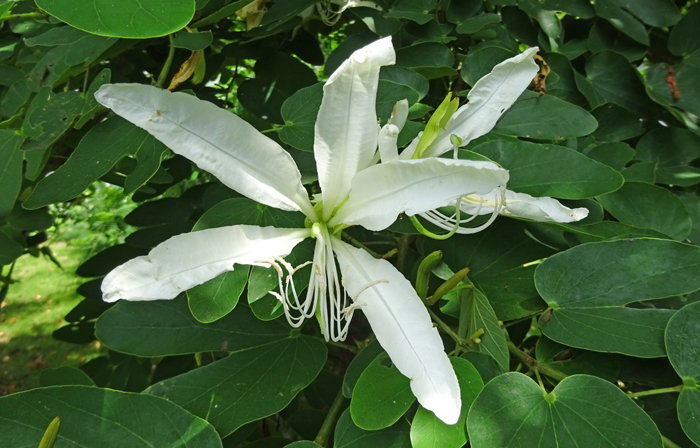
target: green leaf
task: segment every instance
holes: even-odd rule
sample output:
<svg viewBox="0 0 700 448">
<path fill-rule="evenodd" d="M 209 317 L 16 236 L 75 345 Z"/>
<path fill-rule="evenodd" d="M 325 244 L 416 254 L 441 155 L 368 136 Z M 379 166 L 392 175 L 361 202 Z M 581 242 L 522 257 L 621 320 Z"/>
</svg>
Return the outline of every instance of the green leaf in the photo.
<svg viewBox="0 0 700 448">
<path fill-rule="evenodd" d="M 98 277 L 106 275 L 113 269 L 122 264 L 138 256 L 143 255 L 147 252 L 142 248 L 132 247 L 125 244 L 118 244 L 107 248 L 96 254 L 79 266 L 76 270 L 76 274 L 81 277 L 87 278 L 94 277 Z"/>
<path fill-rule="evenodd" d="M 503 61 L 516 55 L 515 51 L 509 48 L 504 44 L 497 41 L 486 41 L 478 44 L 470 49 L 464 62 L 462 65 L 461 76 L 463 80 L 473 87 L 479 79 L 491 72 L 494 66 Z"/>
<path fill-rule="evenodd" d="M 189 307 L 194 317 L 199 321 L 205 323 L 211 323 L 225 316 L 234 309 L 247 282 L 249 273 L 249 266 L 239 265 L 234 265 L 234 270 L 227 272 L 216 277 L 187 291 Z"/>
<path fill-rule="evenodd" d="M 609 143 L 604 143 L 593 147 L 584 152 L 585 155 L 592 159 L 609 166 L 617 171 L 621 171 L 629 161 L 633 159 L 636 154 L 635 150 L 627 144 L 622 142 L 611 142 Z"/>
<path fill-rule="evenodd" d="M 187 301 L 180 297 L 171 301 L 133 302 L 121 301 L 100 316 L 95 327 L 95 334 L 103 344 L 113 350 L 138 356 L 149 357 L 165 356 L 210 351 L 236 351 L 274 343 L 290 335 L 290 328 L 283 322 L 262 322 L 255 318 L 250 309 L 244 306 L 237 307 L 236 311 L 212 323 L 207 324 L 197 321 L 189 311 Z"/>
<path fill-rule="evenodd" d="M 412 422 L 410 433 L 412 448 L 460 448 L 467 442 L 466 425 L 467 415 L 473 402 L 484 387 L 484 383 L 475 367 L 467 360 L 454 357 L 450 359 L 459 383 L 462 407 L 458 422 L 453 425 L 448 425 L 437 418 L 433 412 L 426 410 L 420 405 Z"/>
<path fill-rule="evenodd" d="M 282 141 L 300 150 L 304 151 L 313 152 L 314 136 L 314 128 L 319 109 L 321 105 L 323 93 L 323 84 L 319 83 L 311 86 L 300 89 L 284 101 L 280 110 L 281 116 L 285 124 L 280 132 L 279 136 Z"/>
<path fill-rule="evenodd" d="M 663 234 L 649 229 L 644 229 L 624 224 L 614 221 L 604 221 L 586 225 L 566 224 L 543 224 L 546 225 L 553 225 L 561 228 L 571 233 L 578 243 L 597 242 L 611 240 L 650 237 L 663 239 L 667 237 Z"/>
<path fill-rule="evenodd" d="M 49 87 L 45 87 L 37 94 L 32 102 L 22 125 L 22 134 L 27 138 L 21 148 L 28 151 L 45 149 L 52 145 L 73 123 L 74 119 L 81 114 L 84 106 L 84 100 L 81 94 L 75 91 L 63 92 L 54 95 Z"/>
<path fill-rule="evenodd" d="M 452 75 L 456 71 L 451 67 L 454 63 L 454 56 L 449 47 L 438 43 L 430 42 L 402 48 L 396 50 L 396 66 L 411 69 L 428 79 Z"/>
<path fill-rule="evenodd" d="M 669 359 L 675 370 L 683 381 L 684 387 L 678 399 L 677 408 L 679 421 L 686 435 L 697 444 L 700 440 L 700 425 L 696 417 L 700 411 L 700 390 L 697 389 L 700 382 L 700 365 L 698 361 L 700 330 L 700 301 L 685 306 L 674 315 L 669 321 L 665 333 L 666 347 Z"/>
<path fill-rule="evenodd" d="M 375 339 L 356 356 L 353 358 L 346 371 L 343 380 L 343 395 L 347 398 L 351 398 L 355 386 L 360 376 L 367 367 L 379 354 L 385 352 L 376 339 Z"/>
<path fill-rule="evenodd" d="M 611 193 L 596 198 L 608 212 L 621 222 L 630 225 L 655 230 L 665 234 L 675 239 L 682 240 L 690 234 L 692 223 L 687 210 L 678 197 L 670 191 L 660 187 L 641 182 L 626 182 L 620 189 Z"/>
<path fill-rule="evenodd" d="M 70 0 L 38 0 L 37 5 L 43 10 L 74 27 L 92 34 L 114 37 L 139 39 L 162 36 L 172 33 L 182 28 L 189 23 L 195 13 L 195 0 L 130 0 L 122 2 L 115 2 L 108 0 L 95 0 L 89 5 L 79 5 Z"/>
<path fill-rule="evenodd" d="M 0 432 L 4 446 L 37 446 L 50 422 L 58 415 L 62 419 L 57 442 L 62 446 L 76 446 L 93 447 L 109 445 L 136 448 L 169 447 L 178 446 L 196 448 L 217 448 L 222 446 L 221 441 L 213 427 L 203 420 L 186 412 L 179 407 L 161 398 L 87 386 L 59 386 L 47 388 L 40 388 L 7 396 L 0 398 Z"/>
<path fill-rule="evenodd" d="M 460 34 L 475 34 L 490 24 L 500 23 L 501 18 L 498 14 L 490 13 L 483 13 L 467 19 L 458 24 L 456 30 Z"/>
<path fill-rule="evenodd" d="M 20 134 L 13 130 L 5 129 L 0 129 L 0 189 L 3 193 L 0 196 L 0 219 L 8 215 L 13 208 L 17 197 L 20 191 L 22 180 L 22 169 L 23 155 L 20 149 L 23 140 Z"/>
<path fill-rule="evenodd" d="M 683 56 L 692 53 L 700 48 L 700 37 L 697 32 L 698 26 L 700 26 L 700 7 L 695 5 L 690 8 L 677 25 L 672 28 L 668 42 L 668 47 L 671 52 L 678 56 Z"/>
<path fill-rule="evenodd" d="M 684 186 L 692 185 L 700 182 L 700 173 L 697 168 L 689 164 L 700 157 L 700 137 L 690 130 L 672 127 L 662 127 L 653 130 L 642 137 L 637 144 L 637 157 L 642 160 L 657 162 L 656 181 L 660 183 Z"/>
<path fill-rule="evenodd" d="M 535 273 L 535 283 L 540 294 L 552 310 L 545 313 L 540 320 L 540 327 L 546 336 L 564 345 L 598 351 L 619 353 L 640 357 L 664 357 L 663 332 L 673 310 L 625 308 L 625 304 L 680 295 L 700 289 L 700 248 L 668 240 L 648 239 L 636 239 L 584 244 L 552 256 L 539 265 Z"/>
<path fill-rule="evenodd" d="M 630 64 L 624 56 L 610 51 L 603 51 L 594 55 L 586 61 L 586 78 L 576 72 L 576 83 L 579 89 L 588 100 L 593 109 L 607 102 L 611 102 L 628 109 L 639 116 L 645 116 L 651 113 L 653 105 L 646 94 L 638 73 Z"/>
<path fill-rule="evenodd" d="M 377 430 L 389 427 L 396 423 L 399 419 L 409 408 L 416 399 L 410 388 L 410 379 L 401 374 L 391 361 L 388 355 L 384 353 L 376 357 L 363 372 L 359 378 L 353 390 L 350 410 L 353 421 L 359 428 L 366 430 Z"/>
<path fill-rule="evenodd" d="M 550 95 L 544 95 L 529 91 L 525 91 L 509 110 L 503 115 L 494 128 L 494 133 L 537 139 L 562 139 L 587 135 L 597 129 L 598 123 L 592 115 L 580 107 Z"/>
<path fill-rule="evenodd" d="M 623 183 L 623 178 L 618 172 L 571 149 L 562 146 L 537 144 L 523 141 L 511 142 L 500 140 L 492 140 L 479 145 L 472 150 L 497 162 L 510 171 L 509 189 L 535 196 L 547 196 L 565 199 L 582 199 L 617 190 Z"/>
<path fill-rule="evenodd" d="M 475 288 L 467 288 L 460 291 L 456 291 L 445 296 L 445 299 L 459 306 L 459 326 L 458 333 L 463 339 L 467 339 L 478 332 L 484 333 L 478 337 L 480 341 L 472 346 L 470 350 L 487 354 L 496 360 L 504 371 L 509 370 L 509 356 L 504 329 L 500 327 L 498 319 L 488 299 L 482 292 Z"/>
<path fill-rule="evenodd" d="M 43 387 L 70 385 L 74 385 L 95 386 L 94 381 L 84 372 L 78 368 L 67 366 L 62 366 L 55 368 L 48 368 L 41 371 L 40 376 L 40 386 Z"/>
<path fill-rule="evenodd" d="M 613 383 L 617 381 L 620 370 L 619 356 L 615 354 L 592 352 L 568 347 L 558 343 L 544 336 L 540 336 L 537 341 L 536 352 L 536 359 L 540 362 L 547 364 L 553 368 L 569 375 L 578 374 L 585 374 L 597 376 L 607 380 Z"/>
<path fill-rule="evenodd" d="M 213 39 L 213 35 L 211 31 L 199 32 L 180 31 L 173 36 L 173 45 L 178 48 L 182 48 L 194 51 L 203 50 L 212 44 Z"/>
<path fill-rule="evenodd" d="M 536 0 L 519 0 L 518 7 L 527 13 L 531 17 L 537 21 L 546 35 L 553 39 L 559 38 L 562 32 L 562 25 L 556 15 L 556 13 L 545 8 Z"/>
<path fill-rule="evenodd" d="M 466 267 L 470 268 L 470 278 L 487 297 L 499 320 L 512 320 L 532 315 L 545 309 L 546 305 L 540 298 L 535 287 L 533 277 L 535 266 L 529 263 L 549 256 L 553 253 L 551 249 L 540 244 L 527 236 L 523 222 L 505 219 L 497 219 L 488 229 L 472 235 L 456 235 L 445 241 L 426 239 L 418 240 L 423 254 L 439 250 L 443 250 L 443 260 L 454 272 Z"/>
<path fill-rule="evenodd" d="M 411 427 L 406 420 L 402 419 L 392 426 L 378 431 L 365 431 L 358 427 L 354 424 L 350 413 L 350 409 L 346 409 L 337 422 L 334 435 L 334 448 L 359 448 L 376 447 L 399 448 L 412 448 L 409 432 Z"/>
<path fill-rule="evenodd" d="M 697 245 L 700 243 L 700 197 L 694 194 L 684 193 L 679 195 L 679 197 L 686 207 L 691 217 L 693 225 L 691 232 L 688 237 L 689 241 Z"/>
<path fill-rule="evenodd" d="M 299 392 L 311 383 L 325 364 L 327 352 L 324 343 L 314 337 L 297 335 L 259 346 L 254 349 L 236 351 L 227 357 L 205 366 L 153 385 L 143 393 L 163 397 L 211 423 L 223 438 L 245 424 L 274 414 L 285 408 Z"/>
<path fill-rule="evenodd" d="M 306 440 L 300 440 L 302 441 L 297 441 L 287 445 L 284 446 L 287 448 L 322 448 L 321 446 L 313 442 Z"/>
<path fill-rule="evenodd" d="M 0 227 L 0 266 L 11 264 L 15 260 L 23 254 L 24 250 L 23 246 L 11 237 Z"/>
<path fill-rule="evenodd" d="M 599 142 L 617 142 L 630 139 L 642 134 L 646 131 L 642 126 L 640 120 L 633 114 L 625 108 L 612 104 L 606 104 L 595 109 L 592 114 L 599 125 L 592 136 Z"/>
<path fill-rule="evenodd" d="M 588 19 L 593 18 L 595 14 L 594 9 L 588 0 L 545 0 L 541 2 L 544 9 L 566 12 L 571 15 L 579 17 L 583 19 Z"/>
<path fill-rule="evenodd" d="M 125 193 L 132 192 L 151 178 L 159 168 L 161 159 L 167 148 L 147 132 L 119 117 L 115 116 L 94 126 L 83 138 L 78 146 L 66 162 L 59 169 L 39 182 L 31 195 L 22 205 L 26 208 L 33 209 L 42 207 L 49 204 L 67 201 L 74 198 L 84 191 L 90 184 L 104 175 L 122 158 L 130 155 L 135 157 L 139 163 L 134 171 L 127 175 Z"/>
<path fill-rule="evenodd" d="M 635 40 L 645 45 L 650 44 L 648 33 L 644 25 L 619 6 L 619 0 L 598 0 L 595 4 L 595 11 L 598 16 L 607 20 L 615 27 Z"/>
<path fill-rule="evenodd" d="M 194 210 L 194 205 L 190 201 L 180 198 L 165 198 L 141 204 L 124 217 L 124 221 L 130 225 L 140 227 L 160 225 L 185 220 L 193 214 Z"/>
<path fill-rule="evenodd" d="M 677 405 L 678 418 L 682 428 L 685 433 L 696 445 L 700 443 L 700 425 L 697 416 L 700 412 L 700 391 L 696 388 L 684 388 L 679 395 Z"/>
<path fill-rule="evenodd" d="M 489 382 L 473 404 L 467 422 L 472 448 L 513 448 L 517 447 L 550 448 L 565 446 L 576 446 L 584 440 L 587 446 L 613 447 L 632 446 L 640 448 L 657 448 L 662 445 L 661 437 L 651 418 L 616 386 L 599 378 L 585 375 L 578 375 L 566 378 L 550 393 L 545 392 L 531 379 L 520 373 L 506 373 Z"/>
<path fill-rule="evenodd" d="M 672 67 L 665 63 L 657 64 L 648 69 L 646 73 L 646 84 L 649 95 L 653 100 L 669 108 L 674 113 L 678 114 L 678 108 L 694 114 L 700 114 L 700 93 L 697 89 L 695 81 L 700 75 L 700 50 L 685 57 L 683 62 L 676 64 Z M 676 97 L 667 79 L 671 74 L 670 69 L 674 70 L 673 78 L 676 83 Z M 686 121 L 690 119 L 679 117 Z"/>
<path fill-rule="evenodd" d="M 648 25 L 655 27 L 667 27 L 675 24 L 682 18 L 679 10 L 672 0 L 614 0 L 617 4 L 629 11 L 635 16 Z"/>
<path fill-rule="evenodd" d="M 389 18 L 408 19 L 420 24 L 425 24 L 433 19 L 432 11 L 435 7 L 437 3 L 437 0 L 398 0 L 391 9 L 385 16 Z"/>
<path fill-rule="evenodd" d="M 608 50 L 621 54 L 630 62 L 641 60 L 645 55 L 647 50 L 647 46 L 639 43 L 626 35 L 605 21 L 597 21 L 592 27 L 587 42 L 588 49 L 593 53 L 597 53 Z"/>
</svg>

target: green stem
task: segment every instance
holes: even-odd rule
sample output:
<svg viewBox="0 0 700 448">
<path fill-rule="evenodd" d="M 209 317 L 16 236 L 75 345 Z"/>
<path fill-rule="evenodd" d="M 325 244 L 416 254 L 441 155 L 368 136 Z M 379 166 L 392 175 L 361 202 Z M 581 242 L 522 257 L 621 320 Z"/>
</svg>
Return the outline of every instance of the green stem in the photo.
<svg viewBox="0 0 700 448">
<path fill-rule="evenodd" d="M 338 392 L 320 429 L 314 441 L 317 444 L 325 448 L 327 446 L 329 439 L 339 415 L 342 410 L 345 399 L 342 392 L 342 387 Z"/>
<path fill-rule="evenodd" d="M 398 271 L 405 275 L 406 266 L 408 253 L 410 244 L 412 240 L 412 235 L 403 235 L 398 238 L 398 254 L 397 258 L 396 267 Z"/>
<path fill-rule="evenodd" d="M 162 88 L 164 84 L 171 67 L 174 57 L 175 52 L 174 39 L 172 34 L 168 36 L 170 44 L 169 51 L 168 55 L 160 74 L 156 82 L 156 86 Z"/>
<path fill-rule="evenodd" d="M 438 326 L 441 330 L 451 337 L 457 344 L 460 347 L 464 348 L 469 347 L 469 341 L 466 340 L 460 337 L 443 321 L 429 308 L 426 307 L 433 320 Z"/>
<path fill-rule="evenodd" d="M 0 23 L 1 23 L 8 20 L 15 19 L 42 19 L 46 17 L 41 13 L 37 12 L 33 12 L 31 13 L 13 14 L 6 16 L 0 18 Z"/>
<path fill-rule="evenodd" d="M 568 375 L 564 373 L 539 362 L 534 358 L 521 350 L 514 344 L 510 341 L 507 341 L 508 347 L 511 354 L 515 356 L 520 362 L 531 370 L 538 372 L 558 381 L 565 379 Z"/>
<path fill-rule="evenodd" d="M 384 257 L 382 255 L 374 251 L 345 232 L 342 232 L 341 236 L 343 240 L 344 240 L 356 248 L 360 248 L 366 251 L 375 258 L 380 259 Z"/>
<path fill-rule="evenodd" d="M 661 436 L 663 443 L 664 448 L 681 448 L 681 447 L 669 439 L 662 435 Z"/>
<path fill-rule="evenodd" d="M 637 392 L 631 393 L 633 392 L 628 392 L 628 397 L 633 398 L 643 397 L 646 396 L 659 394 L 680 392 L 684 387 L 684 385 L 678 385 L 678 386 L 649 390 Z"/>
<path fill-rule="evenodd" d="M 341 342 L 327 341 L 322 338 L 318 338 L 328 345 L 344 349 L 351 352 L 351 353 L 356 354 L 360 351 L 357 347 L 346 344 L 340 343 Z"/>
</svg>

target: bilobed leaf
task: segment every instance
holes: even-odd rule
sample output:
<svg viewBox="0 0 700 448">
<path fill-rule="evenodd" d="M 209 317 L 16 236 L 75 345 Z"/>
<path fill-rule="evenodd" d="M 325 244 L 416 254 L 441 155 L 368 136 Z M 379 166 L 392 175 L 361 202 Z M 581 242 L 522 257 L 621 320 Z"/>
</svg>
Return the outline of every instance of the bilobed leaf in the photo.
<svg viewBox="0 0 700 448">
<path fill-rule="evenodd" d="M 640 121 L 634 114 L 622 107 L 615 104 L 606 104 L 595 109 L 592 114 L 598 123 L 598 127 L 592 135 L 598 142 L 618 142 L 638 136 L 645 132 Z"/>
<path fill-rule="evenodd" d="M 614 447 L 631 446 L 642 448 L 657 448 L 662 445 L 660 433 L 649 416 L 616 386 L 602 379 L 585 375 L 577 375 L 564 379 L 549 393 L 545 392 L 531 379 L 522 374 L 513 372 L 502 375 L 489 382 L 473 404 L 467 422 L 472 448 L 502 447 L 554 448 L 565 446 L 575 446 L 585 440 L 586 446 Z"/>
<path fill-rule="evenodd" d="M 211 423 L 223 438 L 245 424 L 276 413 L 285 408 L 299 392 L 311 383 L 325 364 L 327 351 L 323 342 L 311 336 L 298 336 L 281 338 L 276 341 L 247 350 L 239 350 L 224 358 L 206 366 L 155 384 L 148 388 L 144 393 L 163 397 Z"/>
<path fill-rule="evenodd" d="M 669 321 L 665 334 L 666 347 L 669 359 L 675 370 L 683 381 L 684 387 L 679 396 L 677 406 L 678 417 L 681 425 L 687 436 L 697 444 L 700 440 L 700 426 L 697 416 L 700 411 L 700 391 L 698 387 L 700 380 L 700 364 L 697 359 L 700 352 L 700 302 L 695 302 L 684 307 L 675 314 Z"/>
<path fill-rule="evenodd" d="M 353 358 L 346 371 L 343 380 L 343 395 L 347 398 L 351 398 L 355 386 L 360 376 L 369 365 L 379 354 L 384 352 L 381 346 L 375 339 L 356 356 Z"/>
<path fill-rule="evenodd" d="M 460 388 L 460 393 L 462 404 L 462 408 L 458 422 L 454 425 L 447 425 L 439 419 L 431 412 L 419 407 L 412 422 L 410 435 L 413 448 L 460 448 L 467 442 L 466 425 L 467 414 L 473 402 L 484 387 L 484 383 L 475 367 L 468 360 L 452 357 L 450 360 L 457 376 Z"/>
<path fill-rule="evenodd" d="M 215 321 L 223 317 L 229 313 L 235 308 L 248 280 L 249 270 L 249 266 L 235 266 L 233 271 L 229 271 L 214 278 L 187 291 L 189 307 L 194 317 L 201 322 L 208 323 Z"/>
<path fill-rule="evenodd" d="M 692 223 L 687 210 L 678 197 L 669 190 L 643 182 L 626 182 L 619 190 L 596 198 L 606 210 L 622 223 L 658 231 L 675 239 L 682 240 L 690 234 Z"/>
<path fill-rule="evenodd" d="M 433 18 L 432 11 L 438 2 L 435 0 L 398 0 L 386 15 L 386 17 L 402 19 L 408 19 L 420 24 L 426 24 Z"/>
<path fill-rule="evenodd" d="M 454 74 L 455 70 L 452 67 L 454 60 L 454 56 L 449 47 L 438 43 L 430 42 L 402 48 L 396 50 L 396 66 L 408 68 L 413 70 L 428 79 Z"/>
<path fill-rule="evenodd" d="M 632 160 L 636 154 L 635 150 L 627 144 L 622 142 L 614 141 L 608 143 L 604 143 L 593 147 L 584 152 L 585 155 L 592 159 L 609 166 L 618 171 L 622 170 L 628 162 Z"/>
<path fill-rule="evenodd" d="M 700 247 L 693 246 L 668 240 L 648 239 L 636 239 L 584 244 L 552 256 L 539 265 L 535 273 L 535 282 L 538 291 L 551 308 L 540 318 L 540 327 L 546 336 L 564 345 L 597 351 L 619 353 L 640 357 L 660 357 L 666 354 L 663 335 L 666 324 L 675 311 L 649 308 L 643 309 L 626 307 L 629 303 L 669 297 L 690 292 L 700 289 Z"/>
<path fill-rule="evenodd" d="M 629 36 L 633 39 L 645 45 L 649 45 L 649 39 L 648 32 L 643 24 L 628 12 L 621 8 L 618 0 L 600 0 L 595 3 L 595 11 L 598 16 L 606 19 L 615 27 Z"/>
<path fill-rule="evenodd" d="M 410 429 L 410 425 L 404 419 L 400 420 L 395 424 L 388 428 L 376 431 L 366 431 L 356 426 L 353 421 L 350 413 L 350 409 L 346 409 L 337 422 L 334 435 L 334 443 L 335 448 L 355 448 L 378 447 L 403 448 L 411 448 L 411 442 L 409 433 Z"/>
<path fill-rule="evenodd" d="M 480 144 L 471 150 L 496 161 L 510 172 L 508 188 L 518 192 L 526 193 L 535 196 L 547 196 L 564 199 L 580 199 L 593 197 L 602 193 L 616 190 L 622 186 L 623 178 L 618 172 L 581 154 L 577 151 L 559 145 L 545 145 L 521 141 L 513 142 L 502 140 L 493 140 Z"/>
<path fill-rule="evenodd" d="M 314 136 L 314 127 L 321 104 L 323 92 L 323 84 L 319 83 L 314 85 L 300 89 L 296 92 L 283 103 L 280 112 L 285 125 L 280 132 L 279 136 L 282 141 L 300 150 L 311 152 L 313 151 Z"/>
<path fill-rule="evenodd" d="M 96 336 L 106 346 L 115 351 L 146 357 L 167 356 L 208 351 L 242 350 L 276 342 L 289 336 L 290 328 L 283 322 L 262 322 L 255 318 L 248 307 L 243 306 L 215 322 L 207 324 L 197 321 L 189 310 L 187 302 L 183 297 L 167 301 L 132 302 L 122 301 L 100 316 L 95 329 Z"/>
<path fill-rule="evenodd" d="M 462 66 L 461 73 L 461 78 L 473 87 L 479 79 L 491 72 L 494 66 L 502 62 L 507 59 L 515 56 L 516 52 L 509 48 L 505 44 L 495 41 L 484 41 L 471 48 Z"/>
<path fill-rule="evenodd" d="M 689 164 L 700 157 L 700 137 L 690 130 L 673 127 L 662 127 L 653 130 L 642 137 L 637 144 L 638 159 L 657 162 L 656 175 L 656 182 L 660 183 L 684 186 L 692 185 L 700 182 L 700 169 Z"/>
<path fill-rule="evenodd" d="M 680 56 L 689 54 L 700 48 L 700 37 L 697 32 L 698 26 L 700 26 L 700 7 L 693 5 L 683 17 L 678 24 L 672 28 L 669 38 L 668 45 L 669 50 L 675 55 Z"/>
<path fill-rule="evenodd" d="M 61 420 L 57 446 L 89 446 L 93 447 L 118 444 L 120 446 L 137 448 L 168 447 L 178 446 L 192 448 L 218 448 L 222 446 L 219 436 L 211 425 L 167 401 L 156 397 L 88 386 L 58 386 L 34 389 L 0 398 L 0 443 L 7 447 L 37 446 L 50 422 L 59 415 Z"/>
<path fill-rule="evenodd" d="M 139 39 L 162 36 L 172 33 L 184 27 L 193 17 L 195 10 L 195 0 L 131 0 L 120 2 L 115 2 L 108 0 L 95 0 L 89 5 L 83 5 L 77 4 L 70 0 L 40 0 L 37 4 L 43 10 L 74 27 L 90 33 L 105 36 Z"/>
<path fill-rule="evenodd" d="M 135 156 L 140 163 L 131 175 L 127 176 L 127 187 L 132 176 L 138 176 L 135 189 L 133 185 L 128 190 L 133 191 L 148 180 L 157 170 L 160 165 L 160 157 L 168 149 L 147 132 L 118 117 L 113 117 L 94 126 L 85 136 L 66 162 L 56 171 L 39 182 L 30 197 L 22 204 L 26 208 L 34 209 L 50 204 L 69 200 L 79 195 L 93 182 L 108 172 L 122 158 L 129 155 Z M 144 151 L 148 156 L 147 161 L 141 158 Z"/>
<path fill-rule="evenodd" d="M 611 102 L 628 109 L 637 115 L 642 116 L 649 114 L 653 105 L 646 94 L 639 78 L 639 74 L 630 64 L 624 56 L 610 51 L 603 51 L 594 55 L 586 61 L 586 78 L 577 73 L 576 80 L 577 86 L 588 100 L 593 109 L 607 102 Z"/>
<path fill-rule="evenodd" d="M 550 95 L 544 95 L 529 91 L 525 91 L 509 110 L 505 112 L 494 129 L 494 133 L 538 139 L 562 139 L 587 135 L 596 130 L 598 123 L 594 117 L 585 110 L 575 105 Z"/>
<path fill-rule="evenodd" d="M 379 430 L 393 425 L 408 409 L 416 399 L 410 388 L 410 380 L 401 374 L 392 363 L 387 354 L 381 354 L 375 358 L 363 372 L 359 378 L 353 390 L 350 410 L 354 423 L 359 427 L 366 430 Z"/>
</svg>

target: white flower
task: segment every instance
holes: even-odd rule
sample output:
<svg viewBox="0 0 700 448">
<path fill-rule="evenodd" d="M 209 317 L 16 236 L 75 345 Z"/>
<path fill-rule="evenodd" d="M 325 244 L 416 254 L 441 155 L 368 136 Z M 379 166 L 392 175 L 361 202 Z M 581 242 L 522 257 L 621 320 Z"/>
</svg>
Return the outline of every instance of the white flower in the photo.
<svg viewBox="0 0 700 448">
<path fill-rule="evenodd" d="M 173 93 L 150 86 L 133 84 L 104 86 L 95 94 L 98 101 L 133 123 L 145 129 L 177 153 L 187 157 L 229 187 L 264 205 L 305 213 L 309 227 L 302 229 L 286 229 L 243 225 L 211 229 L 175 236 L 153 249 L 147 256 L 139 257 L 116 268 L 103 280 L 103 297 L 105 301 L 171 299 L 183 291 L 232 269 L 235 263 L 276 267 L 279 277 L 279 294 L 289 323 L 295 327 L 318 312 L 324 337 L 334 340 L 344 340 L 354 310 L 362 308 L 380 342 L 400 372 L 411 379 L 411 388 L 420 403 L 449 425 L 457 422 L 461 407 L 458 383 L 436 329 L 432 326 L 429 314 L 409 282 L 388 262 L 374 257 L 341 241 L 340 233 L 346 226 L 359 224 L 370 230 L 382 230 L 392 224 L 401 212 L 410 215 L 426 212 L 468 194 L 485 194 L 507 183 L 508 173 L 493 163 L 431 158 L 418 160 L 395 160 L 377 165 L 372 163 L 378 147 L 386 146 L 386 131 L 380 136 L 375 109 L 379 67 L 394 63 L 395 53 L 388 37 L 355 52 L 327 81 L 315 128 L 314 151 L 322 194 L 320 202 L 313 206 L 300 180 L 300 173 L 290 155 L 279 145 L 230 112 L 183 93 Z M 316 239 L 311 278 L 306 296 L 299 298 L 290 279 L 295 270 L 281 258 L 289 254 L 295 245 L 309 236 Z M 395 132 L 405 122 L 406 114 L 395 113 L 391 122 Z"/>
<path fill-rule="evenodd" d="M 458 147 L 467 145 L 471 141 L 490 132 L 504 112 L 509 109 L 531 82 L 539 69 L 533 58 L 538 50 L 536 46 L 496 65 L 491 72 L 480 79 L 468 94 L 469 102 L 450 115 L 449 110 L 444 117 L 445 126 L 439 126 L 435 119 L 432 124 L 437 135 L 429 136 L 430 122 L 425 133 L 421 134 L 399 155 L 395 147 L 387 148 L 381 153 L 382 161 L 398 159 L 404 160 L 437 157 L 451 150 L 455 150 L 456 159 Z M 453 201 L 450 205 L 458 205 L 460 211 L 472 216 L 466 220 L 454 215 L 449 217 L 436 210 L 419 213 L 426 220 L 444 229 L 466 234 L 478 232 L 489 226 L 499 214 L 545 222 L 550 221 L 566 223 L 580 220 L 588 216 L 588 210 L 584 208 L 571 209 L 548 197 L 537 198 L 529 195 L 508 190 L 501 186 L 485 195 L 477 194 L 465 195 L 458 203 Z M 491 214 L 491 218 L 478 227 L 459 227 L 460 223 L 469 222 L 477 216 Z M 383 128 L 382 133 L 390 133 L 388 125 Z"/>
</svg>

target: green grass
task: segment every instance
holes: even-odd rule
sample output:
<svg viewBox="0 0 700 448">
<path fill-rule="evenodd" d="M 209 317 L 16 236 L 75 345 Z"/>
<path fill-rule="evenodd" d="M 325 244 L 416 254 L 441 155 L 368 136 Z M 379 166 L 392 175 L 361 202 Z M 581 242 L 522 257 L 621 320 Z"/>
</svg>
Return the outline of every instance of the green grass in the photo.
<svg viewBox="0 0 700 448">
<path fill-rule="evenodd" d="M 81 248 L 53 245 L 52 250 L 64 269 L 59 268 L 43 256 L 36 258 L 26 254 L 17 261 L 12 277 L 15 282 L 10 286 L 9 293 L 0 309 L 0 395 L 11 393 L 39 386 L 39 373 L 46 368 L 53 368 L 65 365 L 78 366 L 101 353 L 98 343 L 79 345 L 58 341 L 50 334 L 67 323 L 62 318 L 83 298 L 74 291 L 85 280 L 75 275 L 75 270 L 80 263 L 83 255 Z"/>
</svg>

